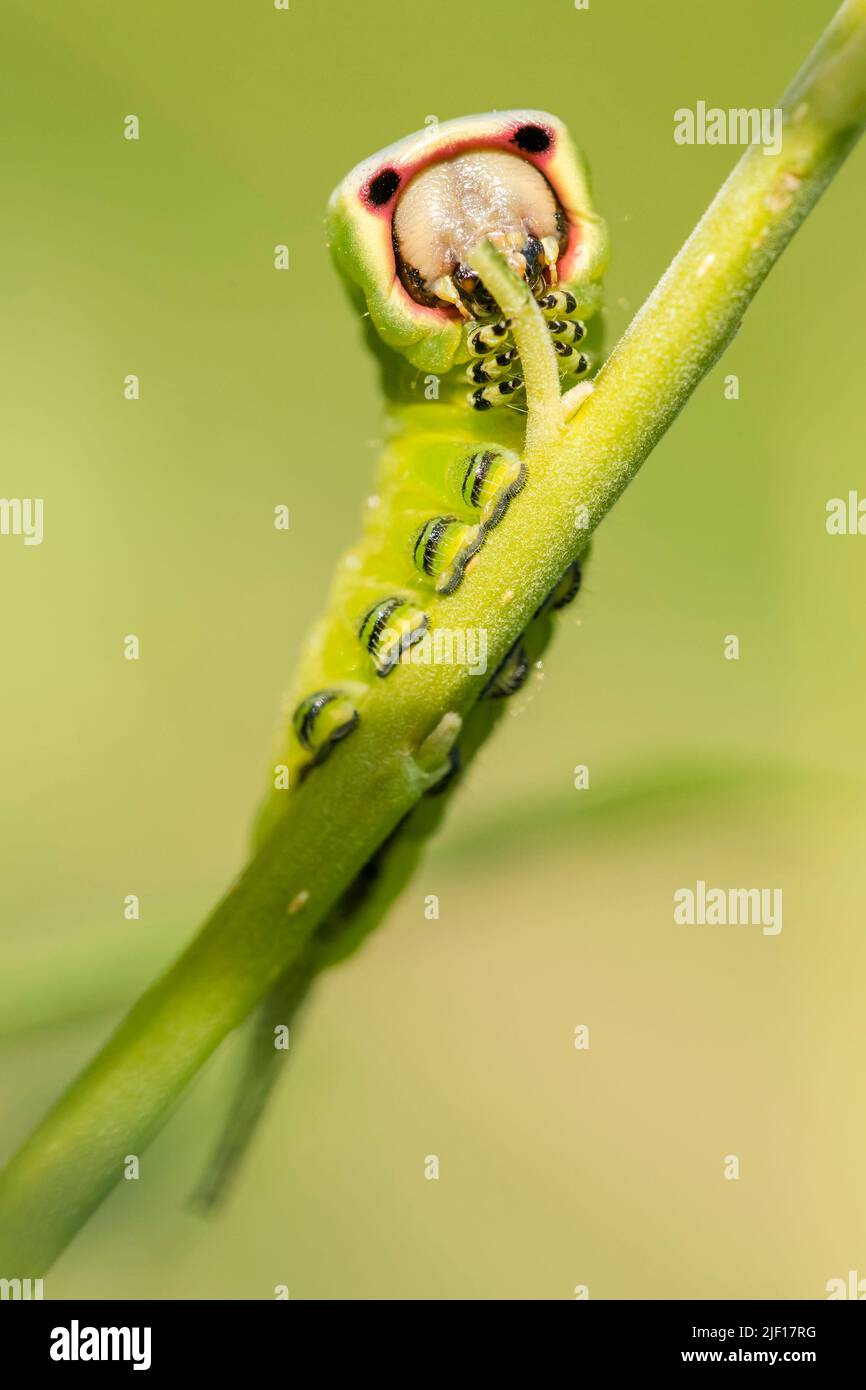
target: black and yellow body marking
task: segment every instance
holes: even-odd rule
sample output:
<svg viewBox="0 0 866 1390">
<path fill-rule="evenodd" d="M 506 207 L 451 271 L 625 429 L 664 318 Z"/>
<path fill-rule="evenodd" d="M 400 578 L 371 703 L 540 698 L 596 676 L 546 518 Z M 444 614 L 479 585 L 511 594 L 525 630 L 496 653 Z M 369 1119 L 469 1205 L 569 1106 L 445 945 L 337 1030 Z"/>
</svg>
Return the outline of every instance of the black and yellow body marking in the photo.
<svg viewBox="0 0 866 1390">
<path fill-rule="evenodd" d="M 339 690 L 324 689 L 306 698 L 296 709 L 293 720 L 294 730 L 301 746 L 307 752 L 313 754 L 316 762 L 321 762 L 335 744 L 349 735 L 358 723 L 358 713 L 350 698 Z"/>
<path fill-rule="evenodd" d="M 422 639 L 428 627 L 428 619 L 426 613 L 397 597 L 391 597 L 376 604 L 367 612 L 360 625 L 358 634 L 361 642 L 370 655 L 378 676 L 387 676 L 399 662 L 403 654 Z"/>
<path fill-rule="evenodd" d="M 413 558 L 415 566 L 421 573 L 434 580 L 437 592 L 444 594 L 452 593 L 461 580 L 466 565 L 484 540 L 481 526 L 464 524 L 457 517 L 447 515 L 434 518 L 424 523 L 418 532 L 413 544 Z"/>
<path fill-rule="evenodd" d="M 508 450 L 497 448 L 484 448 L 475 451 L 457 466 L 463 470 L 460 494 L 467 507 L 480 511 L 481 524 L 489 530 L 500 521 L 508 505 L 523 485 L 526 472 L 519 456 Z"/>
</svg>

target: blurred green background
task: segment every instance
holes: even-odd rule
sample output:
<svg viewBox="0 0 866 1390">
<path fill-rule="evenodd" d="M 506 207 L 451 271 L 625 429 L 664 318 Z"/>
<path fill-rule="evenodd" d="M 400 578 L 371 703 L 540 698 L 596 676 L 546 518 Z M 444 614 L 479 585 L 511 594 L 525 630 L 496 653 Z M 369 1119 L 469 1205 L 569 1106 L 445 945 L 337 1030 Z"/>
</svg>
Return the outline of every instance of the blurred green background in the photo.
<svg viewBox="0 0 866 1390">
<path fill-rule="evenodd" d="M 823 1297 L 827 1279 L 866 1269 L 863 1169 L 864 941 L 863 539 L 826 535 L 826 499 L 863 489 L 864 151 L 858 151 L 784 256 L 731 348 L 600 531 L 584 591 L 546 662 L 475 766 L 411 890 L 364 952 L 322 981 L 295 1041 L 287 1079 L 225 1214 L 207 1224 L 183 1205 L 217 1131 L 235 1059 L 230 1041 L 143 1160 L 140 1182 L 124 1182 L 46 1279 L 47 1297 L 270 1298 L 281 1283 L 297 1298 L 570 1298 L 579 1283 L 594 1297 Z M 409 4 L 386 0 L 293 0 L 287 13 L 265 0 L 156 0 L 144 7 L 91 0 L 63 9 L 7 0 L 3 18 L 3 495 L 45 498 L 45 543 L 0 538 L 5 668 L 0 830 L 3 846 L 2 1153 L 16 1145 L 141 989 L 182 945 L 242 862 L 250 818 L 264 784 L 281 688 L 367 491 L 381 419 L 375 376 L 326 257 L 322 214 L 329 190 L 357 160 L 425 123 L 494 107 L 539 106 L 560 114 L 587 152 L 612 240 L 608 333 L 614 342 L 734 162 L 735 150 L 674 144 L 673 111 L 685 105 L 772 106 L 834 10 L 825 0 L 730 0 L 724 7 L 621 0 Z M 671 894 L 700 878 L 721 886 L 783 887 L 784 929 L 674 926 Z M 122 917 L 127 893 L 141 894 L 141 922 Z M 290 505 L 291 531 L 273 530 L 275 504 Z M 290 245 L 291 271 L 273 270 L 273 247 Z M 121 659 L 128 632 L 141 638 L 141 661 Z M 424 1155 L 440 1156 L 441 1180 L 423 1180 Z M 123 400 L 126 374 L 140 374 L 141 400 Z M 741 1180 L 723 1180 L 725 1154 L 740 1156 Z M 740 636 L 740 662 L 722 659 L 727 633 Z M 590 765 L 591 789 L 572 789 L 577 763 Z M 424 920 L 427 893 L 440 894 L 441 920 Z M 740 400 L 724 399 L 724 374 L 739 375 Z M 121 137 L 129 113 L 141 120 L 139 143 Z M 579 1023 L 591 1027 L 589 1052 L 572 1046 Z"/>
</svg>

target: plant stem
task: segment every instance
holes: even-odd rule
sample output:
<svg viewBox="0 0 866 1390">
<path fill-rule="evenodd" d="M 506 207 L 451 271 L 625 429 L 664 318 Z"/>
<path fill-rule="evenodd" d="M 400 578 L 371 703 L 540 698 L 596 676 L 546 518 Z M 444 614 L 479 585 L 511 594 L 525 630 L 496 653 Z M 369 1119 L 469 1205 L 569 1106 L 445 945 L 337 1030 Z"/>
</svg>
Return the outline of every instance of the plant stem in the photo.
<svg viewBox="0 0 866 1390">
<path fill-rule="evenodd" d="M 265 844 L 177 963 L 145 994 L 104 1048 L 41 1124 L 0 1177 L 0 1276 L 40 1277 L 121 1176 L 126 1154 L 141 1155 L 202 1063 L 273 985 L 353 878 L 426 789 L 424 742 L 448 713 L 466 714 L 483 684 L 459 665 L 436 667 L 404 667 L 392 690 L 371 693 L 359 731 L 287 799 L 286 811 Z M 856 141 L 866 119 L 866 0 L 847 0 L 783 101 L 784 139 L 779 155 L 748 150 L 635 320 L 598 378 L 596 389 L 570 422 L 564 422 L 559 395 L 551 401 L 542 359 L 527 367 L 532 371 L 526 486 L 456 593 L 434 610 L 452 627 L 487 628 L 490 659 L 495 665 L 516 638 L 732 337 L 759 286 Z M 516 302 L 518 342 L 531 353 L 532 309 Z M 575 506 L 587 507 L 588 527 L 575 531 Z"/>
<path fill-rule="evenodd" d="M 470 262 L 506 317 L 512 320 L 512 331 L 518 351 L 524 383 L 528 412 L 524 450 L 525 458 L 540 448 L 555 441 L 563 420 L 562 401 L 556 357 L 542 313 L 525 280 L 518 280 L 509 270 L 503 258 L 490 242 L 484 241 L 472 254 Z"/>
</svg>

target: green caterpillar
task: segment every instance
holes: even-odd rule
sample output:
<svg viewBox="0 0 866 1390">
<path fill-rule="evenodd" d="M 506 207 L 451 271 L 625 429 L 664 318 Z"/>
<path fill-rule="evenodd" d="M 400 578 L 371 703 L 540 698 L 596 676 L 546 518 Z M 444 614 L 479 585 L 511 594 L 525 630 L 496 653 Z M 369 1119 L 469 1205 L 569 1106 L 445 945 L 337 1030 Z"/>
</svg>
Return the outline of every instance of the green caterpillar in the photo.
<svg viewBox="0 0 866 1390">
<path fill-rule="evenodd" d="M 375 510 L 367 512 L 363 536 L 338 567 L 328 612 L 317 624 L 304 650 L 290 701 L 291 731 L 279 757 L 294 785 L 362 724 L 365 692 L 380 679 L 399 680 L 399 666 L 427 630 L 429 598 L 453 594 L 470 564 L 483 564 L 484 539 L 518 497 L 526 475 L 520 458 L 525 418 L 519 357 L 508 323 L 467 260 L 474 246 L 486 236 L 530 287 L 546 318 L 564 387 L 588 375 L 596 346 L 587 325 L 599 309 L 607 240 L 604 225 L 591 206 L 586 168 L 561 121 L 541 111 L 511 111 L 453 121 L 411 136 L 356 166 L 331 196 L 328 215 L 329 247 L 382 365 L 390 437 L 378 469 Z M 263 813 L 263 830 L 280 808 L 278 796 Z"/>
<path fill-rule="evenodd" d="M 600 348 L 600 281 L 607 253 L 605 225 L 592 209 L 586 168 L 562 123 L 544 112 L 523 110 L 468 117 L 412 135 L 358 165 L 333 192 L 328 211 L 329 247 L 381 365 L 389 438 L 378 468 L 375 509 L 367 509 L 362 536 L 338 565 L 328 608 L 308 638 L 287 706 L 288 728 L 277 753 L 294 787 L 363 726 L 365 697 L 381 680 L 400 681 L 400 666 L 431 633 L 430 602 L 448 602 L 470 565 L 484 565 L 484 541 L 510 507 L 518 507 L 526 473 L 521 458 L 526 417 L 520 361 L 510 324 L 468 261 L 475 247 L 487 238 L 530 288 L 547 323 L 564 388 L 585 378 Z M 317 972 L 349 954 L 375 925 L 412 870 L 448 799 L 426 799 L 403 823 L 309 943 L 304 959 L 290 970 L 263 1006 L 228 1128 L 198 1196 L 207 1206 L 218 1196 L 242 1151 L 278 1070 L 272 1025 L 294 1016 Z M 564 576 L 497 670 L 482 677 L 481 698 L 463 722 L 459 742 L 435 791 L 442 792 L 492 729 L 505 698 L 519 689 L 549 639 L 554 615 L 579 589 L 585 555 Z M 283 808 L 285 791 L 273 791 L 261 809 L 256 834 L 264 837 Z"/>
</svg>

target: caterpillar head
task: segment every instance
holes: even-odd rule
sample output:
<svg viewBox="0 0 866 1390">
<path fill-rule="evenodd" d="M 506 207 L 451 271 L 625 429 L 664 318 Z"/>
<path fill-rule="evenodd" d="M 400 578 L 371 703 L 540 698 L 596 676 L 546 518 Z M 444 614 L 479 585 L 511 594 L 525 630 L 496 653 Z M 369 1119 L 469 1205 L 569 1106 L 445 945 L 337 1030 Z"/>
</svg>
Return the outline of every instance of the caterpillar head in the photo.
<svg viewBox="0 0 866 1390">
<path fill-rule="evenodd" d="M 485 236 L 497 245 L 512 267 L 540 293 L 556 288 L 574 294 L 578 311 L 592 312 L 606 258 L 606 228 L 591 206 L 587 168 L 560 120 L 544 112 L 522 110 L 473 116 L 433 126 L 393 145 L 355 167 L 332 194 L 328 216 L 329 244 L 342 275 L 362 293 L 373 324 L 382 340 L 422 370 L 440 374 L 465 357 L 466 323 L 498 317 L 497 308 L 466 260 L 470 252 Z"/>
</svg>

